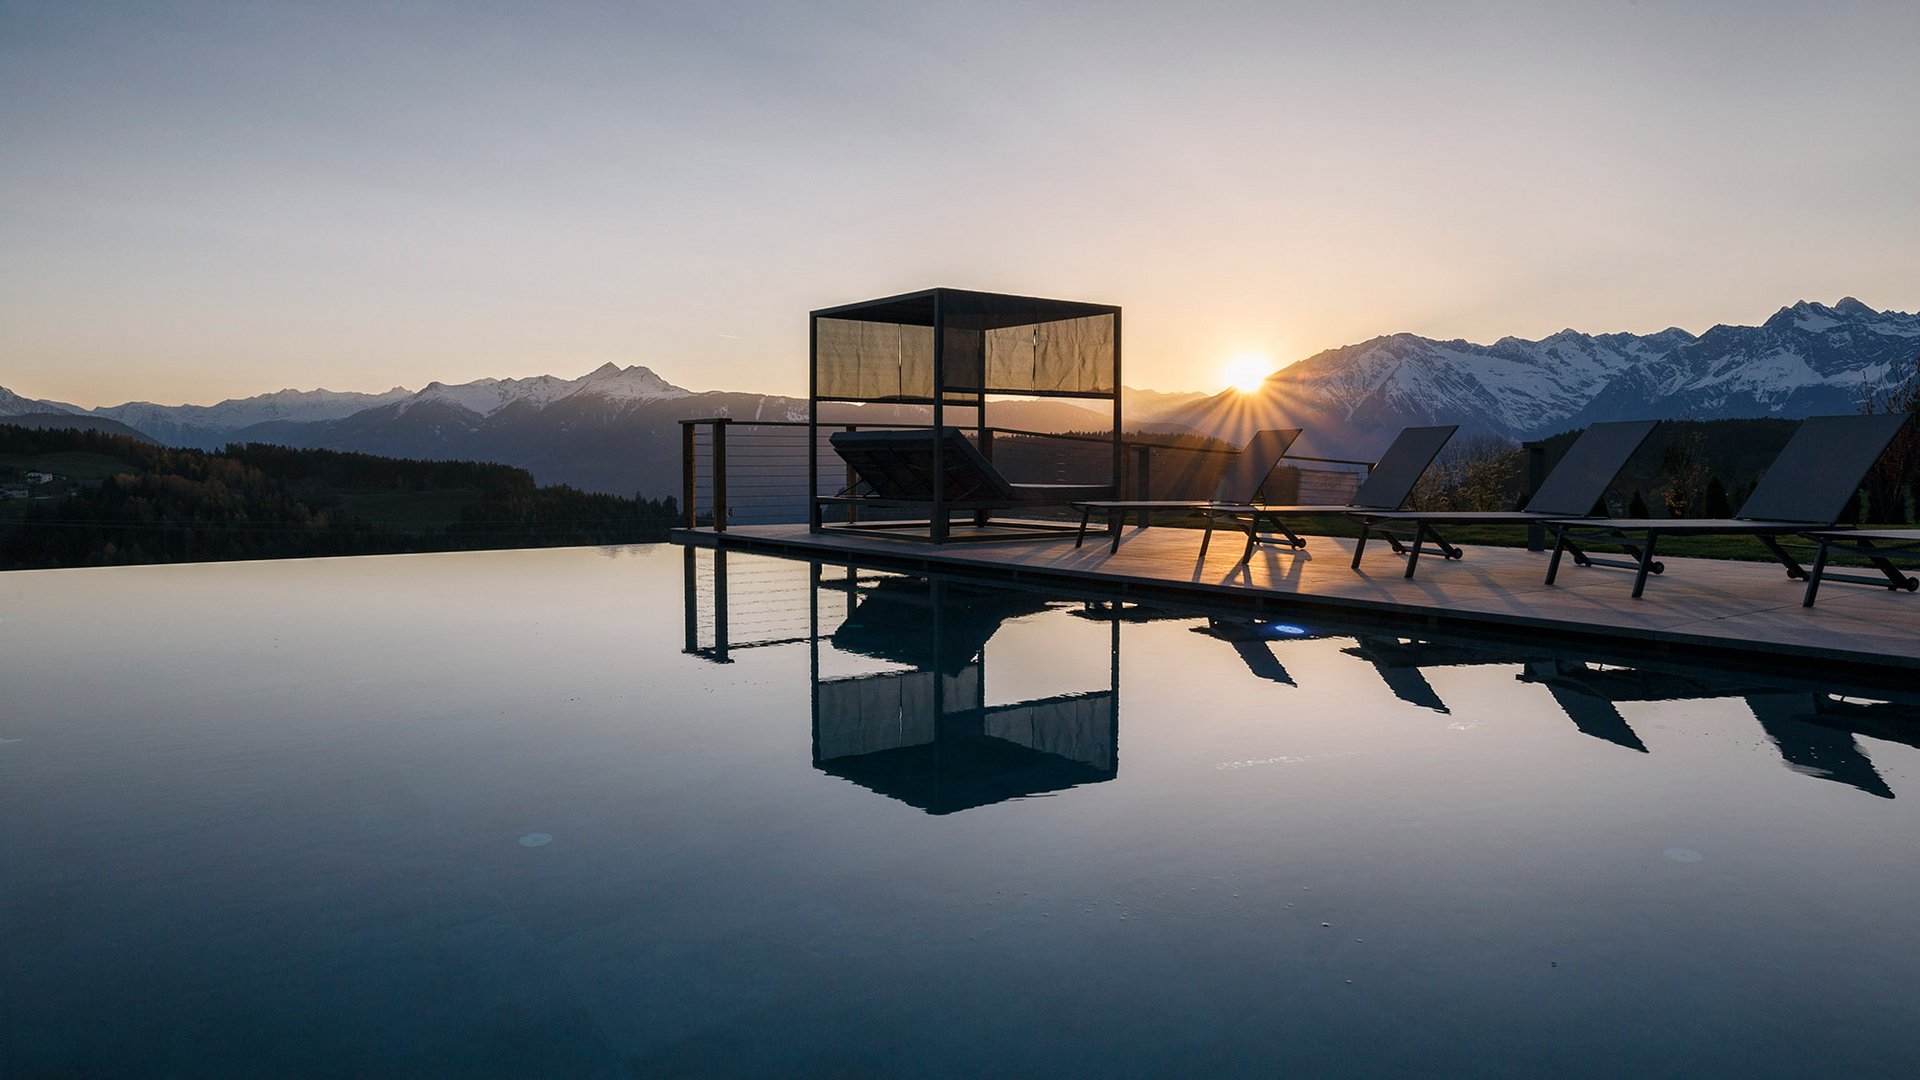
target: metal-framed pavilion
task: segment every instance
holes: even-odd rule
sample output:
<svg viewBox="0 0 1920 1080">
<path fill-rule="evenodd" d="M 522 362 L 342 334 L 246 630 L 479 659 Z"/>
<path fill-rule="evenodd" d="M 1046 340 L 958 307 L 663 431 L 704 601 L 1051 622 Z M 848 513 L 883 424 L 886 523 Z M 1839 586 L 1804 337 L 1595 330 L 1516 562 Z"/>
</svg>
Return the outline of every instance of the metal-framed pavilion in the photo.
<svg viewBox="0 0 1920 1080">
<path fill-rule="evenodd" d="M 810 313 L 809 493 L 818 500 L 820 472 L 820 408 L 823 403 L 898 403 L 930 406 L 933 432 L 945 430 L 949 408 L 974 409 L 976 435 L 984 449 L 988 444 L 988 399 L 997 396 L 1109 400 L 1112 419 L 1111 481 L 1117 491 L 1123 467 L 1121 380 L 1121 312 L 1118 306 L 942 288 L 932 289 L 816 310 Z M 933 463 L 927 539 L 941 543 L 949 538 L 951 502 L 944 485 L 943 438 L 933 438 Z M 815 531 L 825 528 L 817 511 L 809 516 Z"/>
</svg>

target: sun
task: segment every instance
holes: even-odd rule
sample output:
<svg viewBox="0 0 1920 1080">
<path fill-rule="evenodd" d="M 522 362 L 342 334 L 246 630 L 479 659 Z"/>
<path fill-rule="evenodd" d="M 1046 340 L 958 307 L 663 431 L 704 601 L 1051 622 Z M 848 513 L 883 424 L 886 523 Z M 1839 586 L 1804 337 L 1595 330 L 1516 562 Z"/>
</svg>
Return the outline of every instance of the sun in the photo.
<svg viewBox="0 0 1920 1080">
<path fill-rule="evenodd" d="M 1259 391 L 1268 377 L 1277 366 L 1267 357 L 1258 353 L 1243 353 L 1228 361 L 1223 370 L 1224 382 L 1232 388 L 1242 393 L 1251 393 Z"/>
</svg>

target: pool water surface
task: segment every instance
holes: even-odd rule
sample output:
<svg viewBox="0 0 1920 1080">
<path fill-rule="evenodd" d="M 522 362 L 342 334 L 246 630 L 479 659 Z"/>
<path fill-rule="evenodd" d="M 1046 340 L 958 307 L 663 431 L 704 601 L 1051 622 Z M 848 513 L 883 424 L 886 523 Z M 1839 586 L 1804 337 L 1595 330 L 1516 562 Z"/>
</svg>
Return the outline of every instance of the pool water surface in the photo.
<svg viewBox="0 0 1920 1080">
<path fill-rule="evenodd" d="M 0 574 L 0 1076 L 1172 1076 L 1920 1076 L 1920 955 L 1908 940 L 1920 869 L 1920 694 L 1479 640 L 1171 609 L 759 557 L 644 546 Z"/>
</svg>

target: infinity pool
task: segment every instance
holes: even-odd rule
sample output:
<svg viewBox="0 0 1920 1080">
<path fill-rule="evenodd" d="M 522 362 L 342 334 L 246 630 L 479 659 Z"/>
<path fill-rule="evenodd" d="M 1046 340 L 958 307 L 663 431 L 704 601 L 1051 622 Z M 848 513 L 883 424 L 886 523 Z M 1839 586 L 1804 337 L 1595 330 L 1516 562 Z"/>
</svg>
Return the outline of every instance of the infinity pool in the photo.
<svg viewBox="0 0 1920 1080">
<path fill-rule="evenodd" d="M 1161 609 L 662 546 L 0 574 L 0 1076 L 1167 1076 L 1920 1076 L 1920 953 L 1910 939 L 1920 873 L 1920 695 L 1400 632 Z"/>
</svg>

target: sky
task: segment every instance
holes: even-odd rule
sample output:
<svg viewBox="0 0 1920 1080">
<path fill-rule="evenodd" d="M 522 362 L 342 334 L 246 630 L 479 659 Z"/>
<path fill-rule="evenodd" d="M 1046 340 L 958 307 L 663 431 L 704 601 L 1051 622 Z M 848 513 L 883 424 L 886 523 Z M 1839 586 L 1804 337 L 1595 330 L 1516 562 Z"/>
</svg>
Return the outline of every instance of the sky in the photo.
<svg viewBox="0 0 1920 1080">
<path fill-rule="evenodd" d="M 1758 322 L 1788 303 L 1852 295 L 1877 308 L 1920 309 L 1920 3 L 1896 2 L 1154 3 L 681 3 L 103 4 L 0 1 L 0 386 L 78 405 L 207 402 L 291 387 L 367 391 L 643 363 L 682 386 L 804 394 L 808 310 L 940 285 L 1123 305 L 1127 384 L 1216 391 L 1230 363 L 1249 354 L 1274 368 L 1325 349 L 1397 331 L 1472 340 Z"/>
</svg>

